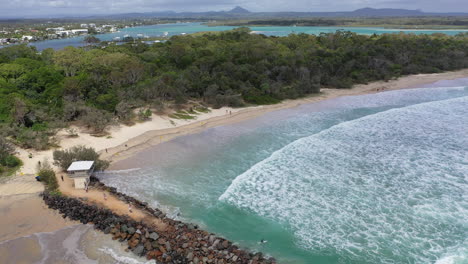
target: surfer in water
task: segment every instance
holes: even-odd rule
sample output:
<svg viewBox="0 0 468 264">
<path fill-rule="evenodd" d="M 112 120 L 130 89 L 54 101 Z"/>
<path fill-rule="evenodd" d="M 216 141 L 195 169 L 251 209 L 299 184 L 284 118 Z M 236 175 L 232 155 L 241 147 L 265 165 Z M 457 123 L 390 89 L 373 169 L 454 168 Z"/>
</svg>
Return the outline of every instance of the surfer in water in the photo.
<svg viewBox="0 0 468 264">
<path fill-rule="evenodd" d="M 265 244 L 269 241 L 262 239 L 261 239 L 259 243 L 260 244 Z"/>
</svg>

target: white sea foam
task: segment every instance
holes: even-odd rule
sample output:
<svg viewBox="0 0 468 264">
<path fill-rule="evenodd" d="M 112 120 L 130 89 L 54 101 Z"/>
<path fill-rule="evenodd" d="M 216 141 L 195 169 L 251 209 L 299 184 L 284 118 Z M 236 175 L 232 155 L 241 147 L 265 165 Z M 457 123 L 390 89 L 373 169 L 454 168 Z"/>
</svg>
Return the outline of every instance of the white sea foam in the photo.
<svg viewBox="0 0 468 264">
<path fill-rule="evenodd" d="M 106 247 L 102 247 L 104 248 L 99 248 L 99 251 L 103 253 L 111 256 L 116 262 L 116 264 L 153 264 L 157 263 L 154 260 L 146 261 L 139 259 L 141 260 L 139 260 L 134 257 L 124 256 L 120 253 L 115 252 L 112 248 Z"/>
<path fill-rule="evenodd" d="M 284 147 L 236 178 L 219 200 L 253 212 L 281 223 L 292 230 L 298 239 L 301 247 L 314 251 L 327 251 L 344 256 L 352 256 L 370 263 L 432 263 L 442 258 L 448 248 L 457 249 L 463 248 L 463 242 L 468 236 L 468 131 L 468 96 L 394 109 L 339 124 L 312 136 L 300 139 Z"/>
<path fill-rule="evenodd" d="M 96 173 L 97 175 L 112 174 L 120 174 L 129 173 L 133 172 L 138 171 L 141 169 L 139 168 L 129 168 L 131 169 L 115 170 L 100 171 Z"/>
<path fill-rule="evenodd" d="M 99 262 L 88 258 L 80 247 L 80 241 L 83 235 L 93 228 L 89 225 L 77 225 L 64 228 L 53 232 L 37 233 L 30 236 L 36 236 L 41 248 L 41 252 L 42 258 L 37 263 L 45 264 L 58 262 L 59 260 L 68 263 L 91 264 L 96 264 Z"/>
</svg>

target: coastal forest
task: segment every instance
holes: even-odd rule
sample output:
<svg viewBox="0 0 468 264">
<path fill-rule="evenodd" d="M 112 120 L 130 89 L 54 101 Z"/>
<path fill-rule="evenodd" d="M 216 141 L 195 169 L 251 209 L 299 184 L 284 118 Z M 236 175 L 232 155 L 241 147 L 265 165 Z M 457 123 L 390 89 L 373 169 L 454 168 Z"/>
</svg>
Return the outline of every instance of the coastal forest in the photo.
<svg viewBox="0 0 468 264">
<path fill-rule="evenodd" d="M 147 44 L 134 42 L 121 45 L 103 43 L 82 48 L 68 47 L 62 50 L 47 49 L 39 52 L 33 47 L 18 45 L 0 49 L 0 137 L 8 138 L 12 143 L 27 148 L 46 149 L 54 144 L 53 137 L 56 132 L 72 123 L 87 127 L 95 133 L 102 133 L 112 122 L 127 122 L 140 116 L 147 116 L 153 111 L 163 111 L 168 108 L 181 109 L 194 102 L 205 107 L 218 108 L 224 106 L 238 107 L 250 104 L 273 104 L 285 99 L 293 99 L 320 92 L 321 87 L 347 89 L 357 84 L 380 80 L 387 80 L 404 75 L 422 73 L 432 73 L 459 69 L 468 67 L 468 34 L 449 36 L 441 34 L 425 35 L 404 34 L 360 35 L 345 31 L 320 35 L 294 34 L 284 37 L 270 37 L 251 33 L 246 27 L 215 34 L 208 33 L 196 36 L 175 36 L 163 43 Z"/>
</svg>

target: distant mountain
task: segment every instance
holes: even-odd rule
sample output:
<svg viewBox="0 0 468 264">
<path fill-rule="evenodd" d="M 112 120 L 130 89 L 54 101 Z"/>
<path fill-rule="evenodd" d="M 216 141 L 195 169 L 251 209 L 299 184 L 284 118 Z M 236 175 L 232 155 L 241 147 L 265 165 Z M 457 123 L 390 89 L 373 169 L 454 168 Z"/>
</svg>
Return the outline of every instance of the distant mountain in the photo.
<svg viewBox="0 0 468 264">
<path fill-rule="evenodd" d="M 397 9 L 386 8 L 378 9 L 366 7 L 352 11 L 332 12 L 251 12 L 248 10 L 237 5 L 236 7 L 228 11 L 189 12 L 162 11 L 156 12 L 134 13 L 115 14 L 105 15 L 98 15 L 88 16 L 88 18 L 108 18 L 117 19 L 140 18 L 150 18 L 199 19 L 229 19 L 246 18 L 250 19 L 297 18 L 320 17 L 406 17 L 429 16 L 468 16 L 468 13 L 427 13 L 419 10 Z"/>
<path fill-rule="evenodd" d="M 229 11 L 228 12 L 228 13 L 235 14 L 247 14 L 252 13 L 246 9 L 243 8 L 239 6 L 236 6 L 236 7 Z"/>
<path fill-rule="evenodd" d="M 368 7 L 352 11 L 332 12 L 251 12 L 248 10 L 239 6 L 237 6 L 229 11 L 190 12 L 183 12 L 179 13 L 172 11 L 158 12 L 144 13 L 140 13 L 139 17 L 150 17 L 173 18 L 195 18 L 200 19 L 204 18 L 213 19 L 221 19 L 225 18 L 229 19 L 242 18 L 296 18 L 319 17 L 404 17 L 427 16 L 468 16 L 468 13 L 426 13 L 419 10 L 397 9 L 386 8 L 378 9 Z M 129 17 L 129 14 L 120 14 L 113 17 L 123 16 L 121 17 Z M 131 14 L 131 16 L 136 17 L 135 14 Z"/>
</svg>

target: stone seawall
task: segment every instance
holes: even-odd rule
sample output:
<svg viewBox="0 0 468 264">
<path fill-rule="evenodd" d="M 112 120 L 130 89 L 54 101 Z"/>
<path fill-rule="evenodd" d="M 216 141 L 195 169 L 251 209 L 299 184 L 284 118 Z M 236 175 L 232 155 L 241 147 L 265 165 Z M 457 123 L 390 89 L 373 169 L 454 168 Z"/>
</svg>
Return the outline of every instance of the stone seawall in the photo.
<svg viewBox="0 0 468 264">
<path fill-rule="evenodd" d="M 265 258 L 262 253 L 251 253 L 239 248 L 227 240 L 205 231 L 201 230 L 195 225 L 187 224 L 168 218 L 160 210 L 151 208 L 147 204 L 127 195 L 120 193 L 113 187 L 107 187 L 96 179 L 92 180 L 92 187 L 108 191 L 120 199 L 132 204 L 136 208 L 140 209 L 161 220 L 166 224 L 165 230 L 160 230 L 143 222 L 138 222 L 127 216 L 118 215 L 108 210 L 79 199 L 56 195 L 52 195 L 47 192 L 43 193 L 43 199 L 49 208 L 57 210 L 65 217 L 79 221 L 84 224 L 92 223 L 96 229 L 112 236 L 112 239 L 128 243 L 128 250 L 139 256 L 145 256 L 149 259 L 155 259 L 157 263 L 218 264 L 236 263 L 241 264 L 277 264 L 273 258 Z"/>
</svg>

